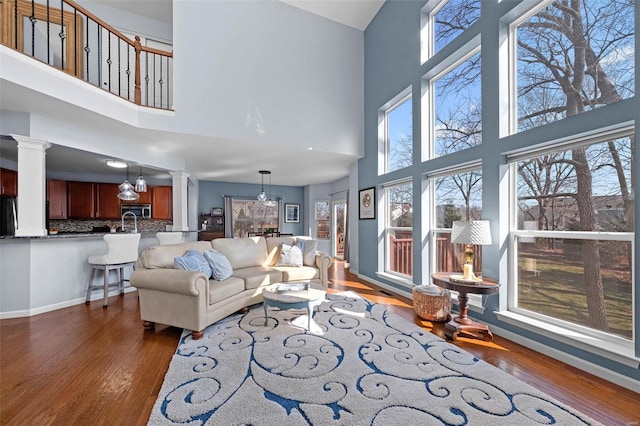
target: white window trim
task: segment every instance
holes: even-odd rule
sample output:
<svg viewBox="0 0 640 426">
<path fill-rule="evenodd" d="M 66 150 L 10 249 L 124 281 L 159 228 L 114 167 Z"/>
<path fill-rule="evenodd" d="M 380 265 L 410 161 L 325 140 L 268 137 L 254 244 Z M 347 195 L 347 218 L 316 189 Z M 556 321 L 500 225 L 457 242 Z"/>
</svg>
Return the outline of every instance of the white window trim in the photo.
<svg viewBox="0 0 640 426">
<path fill-rule="evenodd" d="M 383 175 L 389 173 L 388 160 L 388 114 L 412 97 L 412 86 L 409 86 L 401 92 L 379 108 L 378 113 L 378 175 Z"/>
</svg>

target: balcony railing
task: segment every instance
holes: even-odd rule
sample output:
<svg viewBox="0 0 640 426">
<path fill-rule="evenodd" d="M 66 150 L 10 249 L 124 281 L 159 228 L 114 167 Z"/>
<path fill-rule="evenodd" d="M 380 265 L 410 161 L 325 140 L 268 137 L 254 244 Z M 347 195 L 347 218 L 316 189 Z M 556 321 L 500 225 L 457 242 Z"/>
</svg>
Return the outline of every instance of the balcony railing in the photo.
<svg viewBox="0 0 640 426">
<path fill-rule="evenodd" d="M 436 241 L 436 270 L 433 272 L 462 272 L 463 268 L 464 260 L 463 254 L 465 246 L 462 244 L 452 244 L 450 234 L 438 234 Z M 413 242 L 412 238 L 396 238 L 390 235 L 389 240 L 390 251 L 389 256 L 390 270 L 397 273 L 412 276 L 413 274 Z M 473 270 L 477 272 L 481 271 L 482 259 L 482 253 L 481 246 L 473 246 L 474 253 Z"/>
<path fill-rule="evenodd" d="M 171 110 L 173 102 L 172 78 L 173 72 L 173 53 L 143 46 L 138 35 L 131 39 L 71 0 L 0 0 L 0 19 L 2 26 L 2 44 L 23 53 L 138 105 Z"/>
</svg>

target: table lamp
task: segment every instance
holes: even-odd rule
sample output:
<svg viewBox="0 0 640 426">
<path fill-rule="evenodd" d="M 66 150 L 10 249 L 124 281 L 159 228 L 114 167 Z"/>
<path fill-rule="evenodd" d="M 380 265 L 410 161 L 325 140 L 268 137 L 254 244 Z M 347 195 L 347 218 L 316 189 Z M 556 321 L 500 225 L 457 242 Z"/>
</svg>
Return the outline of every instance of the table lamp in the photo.
<svg viewBox="0 0 640 426">
<path fill-rule="evenodd" d="M 472 245 L 488 245 L 492 244 L 489 221 L 485 220 L 477 220 L 473 221 L 453 221 L 451 243 L 462 244 L 466 244 L 464 255 L 465 257 L 465 263 L 463 266 L 463 274 L 449 276 L 453 280 L 461 280 L 475 282 L 483 281 L 480 278 L 476 277 L 473 271 L 473 250 Z"/>
</svg>

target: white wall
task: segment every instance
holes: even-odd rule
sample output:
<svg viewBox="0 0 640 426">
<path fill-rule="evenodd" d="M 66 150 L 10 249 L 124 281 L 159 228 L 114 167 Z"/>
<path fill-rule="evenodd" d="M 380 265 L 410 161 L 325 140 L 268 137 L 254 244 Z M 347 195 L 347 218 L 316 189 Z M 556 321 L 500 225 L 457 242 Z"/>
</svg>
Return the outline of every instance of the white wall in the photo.
<svg viewBox="0 0 640 426">
<path fill-rule="evenodd" d="M 203 1 L 185 0 L 174 3 L 175 96 L 176 126 L 192 133 L 208 134 L 223 138 L 273 144 L 275 149 L 304 149 L 311 148 L 362 156 L 363 126 L 363 32 L 311 14 L 277 1 Z"/>
</svg>

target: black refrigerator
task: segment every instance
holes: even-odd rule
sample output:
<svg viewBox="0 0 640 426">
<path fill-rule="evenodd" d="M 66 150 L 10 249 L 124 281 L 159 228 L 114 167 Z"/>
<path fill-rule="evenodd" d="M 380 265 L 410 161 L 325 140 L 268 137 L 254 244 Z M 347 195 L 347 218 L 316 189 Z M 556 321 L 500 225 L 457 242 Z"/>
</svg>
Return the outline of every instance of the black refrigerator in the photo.
<svg viewBox="0 0 640 426">
<path fill-rule="evenodd" d="M 0 198 L 0 236 L 14 236 L 17 226 L 17 197 L 1 195 Z"/>
</svg>

